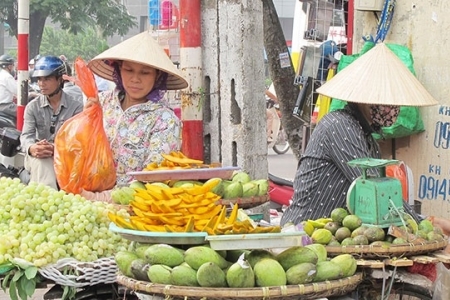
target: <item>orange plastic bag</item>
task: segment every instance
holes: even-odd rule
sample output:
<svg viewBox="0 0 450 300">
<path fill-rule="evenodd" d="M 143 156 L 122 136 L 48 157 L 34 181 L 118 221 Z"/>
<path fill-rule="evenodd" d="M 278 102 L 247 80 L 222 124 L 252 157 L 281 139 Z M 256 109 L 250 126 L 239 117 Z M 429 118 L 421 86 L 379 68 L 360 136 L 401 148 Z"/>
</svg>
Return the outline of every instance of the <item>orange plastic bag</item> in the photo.
<svg viewBox="0 0 450 300">
<path fill-rule="evenodd" d="M 405 171 L 405 166 L 402 164 L 398 165 L 390 165 L 386 166 L 386 176 L 391 177 L 398 179 L 401 183 L 402 187 L 402 197 L 405 202 L 408 202 L 408 192 L 409 194 L 408 188 L 407 175 Z"/>
<path fill-rule="evenodd" d="M 55 142 L 54 165 L 57 181 L 61 189 L 69 193 L 79 194 L 83 190 L 95 192 L 99 192 L 113 188 L 116 183 L 116 170 L 110 145 L 103 126 L 103 113 L 100 105 L 96 104 L 67 120 L 62 126 L 55 136 Z M 86 66 L 82 60 L 77 58 L 75 66 L 79 80 L 75 81 L 88 97 L 94 97 L 97 90 L 92 72 Z"/>
<path fill-rule="evenodd" d="M 74 64 L 75 69 L 77 77 L 75 84 L 76 83 L 81 88 L 83 92 L 88 98 L 91 97 L 96 97 L 98 92 L 97 86 L 96 85 L 94 76 L 92 72 L 87 66 L 83 60 L 79 57 L 77 57 Z"/>
</svg>

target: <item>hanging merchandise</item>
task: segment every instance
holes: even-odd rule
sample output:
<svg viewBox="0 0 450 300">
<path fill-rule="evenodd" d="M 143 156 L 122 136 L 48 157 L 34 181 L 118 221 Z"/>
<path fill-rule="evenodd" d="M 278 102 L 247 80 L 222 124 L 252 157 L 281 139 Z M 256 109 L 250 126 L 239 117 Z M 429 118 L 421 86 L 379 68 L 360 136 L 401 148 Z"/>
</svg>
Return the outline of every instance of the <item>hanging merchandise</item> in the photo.
<svg viewBox="0 0 450 300">
<path fill-rule="evenodd" d="M 359 54 L 342 56 L 338 68 L 337 82 L 332 80 L 330 84 L 321 87 L 318 91 L 333 98 L 330 108 L 331 111 L 343 108 L 347 103 L 336 99 L 351 100 L 356 102 L 382 105 L 371 111 L 377 111 L 379 119 L 386 118 L 387 122 L 381 125 L 381 136 L 376 133 L 375 138 L 397 138 L 407 136 L 424 131 L 424 126 L 418 106 L 434 105 L 438 102 L 428 93 L 415 76 L 412 54 L 408 48 L 400 45 L 383 43 L 391 25 L 394 13 L 395 0 L 386 0 L 378 24 L 376 37 L 368 36 L 363 38 L 366 42 Z M 338 73 L 364 54 L 371 52 L 342 74 Z"/>
<path fill-rule="evenodd" d="M 318 111 L 317 122 L 326 114 L 329 112 L 331 103 L 331 98 L 327 96 L 319 94 L 316 106 L 318 106 Z M 336 70 L 332 68 L 333 69 L 329 69 L 326 80 L 328 82 L 334 75 Z"/>
<path fill-rule="evenodd" d="M 379 22 L 378 21 L 377 32 L 375 38 L 371 35 L 363 37 L 364 41 L 369 41 L 375 43 L 384 41 L 389 30 L 391 25 L 392 19 L 394 14 L 395 4 L 396 0 L 385 0 L 385 1 Z"/>
<path fill-rule="evenodd" d="M 376 134 L 374 137 L 378 139 L 383 138 L 387 139 L 392 138 L 397 138 L 412 135 L 424 131 L 424 125 L 420 113 L 419 108 L 415 106 L 400 106 L 399 110 L 394 122 L 391 125 L 382 127 L 382 136 Z M 413 66 L 413 58 L 411 53 L 407 47 L 394 44 L 385 44 L 403 63 L 414 76 L 415 72 Z M 338 73 L 354 62 L 361 56 L 370 50 L 374 48 L 375 44 L 371 42 L 366 42 L 359 54 L 349 55 L 342 56 L 338 68 Z M 395 95 L 391 97 L 384 97 L 387 102 L 382 104 L 387 106 L 391 105 L 395 105 L 396 102 L 407 104 L 408 98 L 404 99 L 403 95 L 399 95 L 397 99 Z M 330 111 L 341 109 L 346 105 L 346 102 L 338 99 L 333 99 L 330 107 Z M 368 90 L 363 97 L 367 98 L 371 94 Z M 393 78 L 402 79 L 406 76 L 393 76 Z M 433 99 L 429 99 L 429 104 L 424 105 L 431 105 Z M 398 85 L 394 89 L 400 90 Z M 362 75 L 353 74 L 360 77 Z M 421 86 L 414 85 L 418 88 Z M 368 87 L 360 87 L 363 89 Z M 412 97 L 409 101 L 413 101 Z M 370 100 L 366 100 L 369 104 Z M 401 97 L 405 100 L 400 100 Z M 367 102 L 363 100 L 360 102 Z"/>
</svg>

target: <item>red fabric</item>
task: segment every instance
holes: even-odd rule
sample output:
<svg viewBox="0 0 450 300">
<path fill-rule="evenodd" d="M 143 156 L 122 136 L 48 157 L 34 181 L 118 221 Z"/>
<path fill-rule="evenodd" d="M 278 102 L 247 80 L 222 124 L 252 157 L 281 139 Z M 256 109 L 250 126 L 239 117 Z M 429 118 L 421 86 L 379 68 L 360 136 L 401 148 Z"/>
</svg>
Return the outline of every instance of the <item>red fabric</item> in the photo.
<svg viewBox="0 0 450 300">
<path fill-rule="evenodd" d="M 424 276 L 431 280 L 433 283 L 436 279 L 437 275 L 436 268 L 436 264 L 431 263 L 427 264 L 423 264 L 414 262 L 415 263 L 411 266 L 407 268 L 408 272 L 415 274 L 419 274 Z"/>
</svg>

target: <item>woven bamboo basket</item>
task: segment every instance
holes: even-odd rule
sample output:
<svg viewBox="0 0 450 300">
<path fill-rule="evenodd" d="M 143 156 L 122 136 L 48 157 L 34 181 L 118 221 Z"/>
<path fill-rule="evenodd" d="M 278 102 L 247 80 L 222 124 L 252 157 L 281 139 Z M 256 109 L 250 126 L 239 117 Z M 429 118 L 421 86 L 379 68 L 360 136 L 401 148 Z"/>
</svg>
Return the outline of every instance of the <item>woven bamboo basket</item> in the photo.
<svg viewBox="0 0 450 300">
<path fill-rule="evenodd" d="M 447 239 L 440 241 L 431 241 L 422 243 L 410 244 L 400 244 L 387 246 L 373 245 L 338 246 L 326 246 L 328 256 L 336 256 L 340 254 L 347 253 L 362 258 L 391 258 L 396 257 L 398 258 L 428 253 L 440 250 L 446 247 L 448 243 Z"/>
<path fill-rule="evenodd" d="M 238 204 L 239 208 L 252 208 L 263 204 L 270 200 L 270 198 L 268 194 L 266 195 L 249 197 L 245 198 L 222 199 L 221 199 L 216 202 L 217 204 L 229 206 L 227 205 L 231 204 Z"/>
<path fill-rule="evenodd" d="M 209 288 L 181 286 L 166 285 L 134 280 L 134 279 L 119 274 L 117 278 L 118 283 L 134 291 L 145 294 L 162 296 L 167 299 L 200 300 L 210 300 L 214 299 L 227 300 L 237 300 L 241 299 L 252 300 L 275 299 L 290 300 L 298 300 L 301 295 L 301 299 L 315 299 L 323 297 L 343 295 L 355 289 L 363 279 L 362 273 L 357 273 L 353 276 L 337 280 L 301 285 L 291 285 L 274 287 L 256 288 L 242 288 L 238 289 L 226 288 Z"/>
<path fill-rule="evenodd" d="M 102 283 L 107 284 L 116 282 L 116 276 L 118 269 L 114 259 L 114 257 L 104 257 L 91 262 L 80 262 L 73 258 L 68 258 L 60 259 L 57 263 L 45 266 L 38 270 L 42 276 L 62 286 L 81 287 L 90 286 Z"/>
</svg>

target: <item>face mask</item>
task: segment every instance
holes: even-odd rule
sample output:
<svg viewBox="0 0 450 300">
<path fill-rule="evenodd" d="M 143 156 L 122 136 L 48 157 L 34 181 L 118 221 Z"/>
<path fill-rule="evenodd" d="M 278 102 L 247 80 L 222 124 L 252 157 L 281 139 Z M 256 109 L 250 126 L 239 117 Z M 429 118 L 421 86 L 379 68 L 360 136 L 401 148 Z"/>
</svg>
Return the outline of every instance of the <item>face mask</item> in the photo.
<svg viewBox="0 0 450 300">
<path fill-rule="evenodd" d="M 395 122 L 399 113 L 400 109 L 400 107 L 399 106 L 377 105 L 373 105 L 370 107 L 370 111 L 373 123 L 377 124 L 382 127 L 387 127 L 392 126 Z"/>
</svg>

